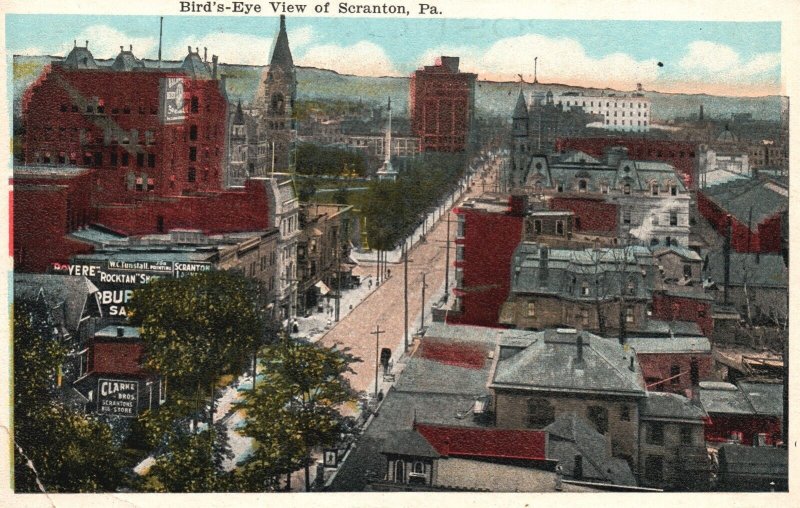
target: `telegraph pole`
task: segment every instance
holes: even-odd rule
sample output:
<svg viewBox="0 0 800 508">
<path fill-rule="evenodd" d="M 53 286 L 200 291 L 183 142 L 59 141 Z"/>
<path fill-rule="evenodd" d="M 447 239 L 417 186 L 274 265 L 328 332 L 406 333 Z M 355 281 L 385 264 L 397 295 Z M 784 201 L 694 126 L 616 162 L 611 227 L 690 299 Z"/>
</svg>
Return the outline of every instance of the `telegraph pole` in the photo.
<svg viewBox="0 0 800 508">
<path fill-rule="evenodd" d="M 449 298 L 449 278 L 450 256 L 450 238 L 451 216 L 451 210 L 449 209 L 447 210 L 446 233 L 446 245 L 445 278 L 445 302 L 447 302 Z"/>
<path fill-rule="evenodd" d="M 375 369 L 375 392 L 374 390 L 376 401 L 378 396 L 378 367 L 380 362 L 379 353 L 379 340 L 380 334 L 385 333 L 385 330 L 381 330 L 378 324 L 376 324 L 376 330 L 370 333 L 376 336 L 376 346 Z"/>
<path fill-rule="evenodd" d="M 421 311 L 420 322 L 420 327 L 419 332 L 422 333 L 424 324 L 425 304 L 425 290 L 427 286 L 426 281 L 425 283 L 426 277 L 426 272 L 422 272 L 422 289 L 421 287 L 422 292 Z"/>
<path fill-rule="evenodd" d="M 409 325 L 408 320 L 409 316 L 408 301 L 408 249 L 406 240 L 403 240 L 403 253 L 404 275 L 404 352 L 408 351 L 409 338 L 408 337 L 408 327 Z"/>
</svg>

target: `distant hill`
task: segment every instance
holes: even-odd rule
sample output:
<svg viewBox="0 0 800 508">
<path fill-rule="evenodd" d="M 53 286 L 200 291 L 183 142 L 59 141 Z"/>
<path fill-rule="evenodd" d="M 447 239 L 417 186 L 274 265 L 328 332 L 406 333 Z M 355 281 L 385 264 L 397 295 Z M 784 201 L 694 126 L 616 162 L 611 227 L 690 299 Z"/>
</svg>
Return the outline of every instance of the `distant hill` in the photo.
<svg viewBox="0 0 800 508">
<path fill-rule="evenodd" d="M 333 71 L 315 68 L 297 67 L 298 99 L 320 99 L 361 100 L 365 103 L 378 105 L 385 103 L 387 96 L 391 97 L 398 112 L 407 114 L 409 77 L 366 77 L 340 74 Z M 751 113 L 754 119 L 780 121 L 781 100 L 780 96 L 750 97 L 730 97 L 701 94 L 672 94 L 645 90 L 644 95 L 652 100 L 652 115 L 654 119 L 664 121 L 696 114 L 701 103 L 708 118 L 726 118 L 735 113 Z M 476 90 L 476 107 L 478 116 L 485 115 L 510 116 L 521 84 L 512 82 L 479 81 Z M 253 102 L 264 66 L 221 64 L 218 72 L 227 76 L 227 93 L 232 102 L 241 99 L 245 103 Z M 14 113 L 19 114 L 22 94 L 37 78 L 47 64 L 60 58 L 48 56 L 13 56 L 13 87 Z M 552 90 L 554 94 L 570 91 L 588 93 L 597 92 L 601 90 L 560 84 L 538 84 L 539 90 Z M 532 91 L 534 84 L 522 84 L 526 93 Z M 111 60 L 98 60 L 99 65 L 110 64 Z M 606 93 L 626 93 L 605 88 Z M 166 65 L 179 65 L 179 62 L 165 62 Z M 154 61 L 146 61 L 146 65 L 151 66 Z"/>
</svg>

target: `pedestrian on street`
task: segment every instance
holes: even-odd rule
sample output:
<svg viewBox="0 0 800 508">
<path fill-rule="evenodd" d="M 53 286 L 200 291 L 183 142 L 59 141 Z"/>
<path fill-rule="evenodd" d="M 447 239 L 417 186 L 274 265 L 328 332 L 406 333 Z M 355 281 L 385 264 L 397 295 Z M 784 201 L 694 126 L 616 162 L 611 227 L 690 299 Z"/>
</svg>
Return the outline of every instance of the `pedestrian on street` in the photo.
<svg viewBox="0 0 800 508">
<path fill-rule="evenodd" d="M 390 278 L 391 276 L 391 269 L 387 269 L 387 278 Z"/>
<path fill-rule="evenodd" d="M 368 289 L 371 290 L 372 288 L 372 279 L 370 279 L 368 283 Z"/>
</svg>

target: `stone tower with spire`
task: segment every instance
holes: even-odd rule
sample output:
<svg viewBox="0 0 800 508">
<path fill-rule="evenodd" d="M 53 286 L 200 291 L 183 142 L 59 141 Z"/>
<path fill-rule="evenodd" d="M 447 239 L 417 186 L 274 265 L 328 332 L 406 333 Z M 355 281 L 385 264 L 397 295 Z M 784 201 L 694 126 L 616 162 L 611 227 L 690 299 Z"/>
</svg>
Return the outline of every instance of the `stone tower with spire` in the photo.
<svg viewBox="0 0 800 508">
<path fill-rule="evenodd" d="M 279 33 L 275 41 L 266 78 L 262 85 L 264 102 L 262 107 L 261 126 L 268 139 L 268 149 L 267 171 L 286 171 L 290 168 L 295 129 L 294 106 L 296 95 L 296 73 L 286 31 L 285 16 L 281 15 Z"/>
</svg>

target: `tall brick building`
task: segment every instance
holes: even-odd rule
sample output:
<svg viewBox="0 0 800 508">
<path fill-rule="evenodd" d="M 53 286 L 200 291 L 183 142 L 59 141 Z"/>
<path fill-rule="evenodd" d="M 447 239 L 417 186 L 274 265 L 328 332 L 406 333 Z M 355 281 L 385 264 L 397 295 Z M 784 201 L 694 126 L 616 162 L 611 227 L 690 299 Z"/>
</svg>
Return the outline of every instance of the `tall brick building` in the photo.
<svg viewBox="0 0 800 508">
<path fill-rule="evenodd" d="M 459 58 L 443 56 L 438 58 L 435 64 L 416 71 L 411 77 L 410 86 L 410 111 L 412 119 L 412 130 L 414 135 L 420 138 L 420 151 L 460 152 L 465 150 L 471 141 L 474 114 L 476 74 L 459 72 Z"/>
</svg>

